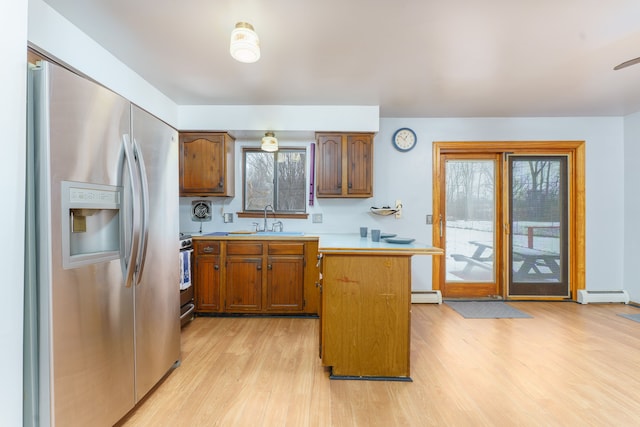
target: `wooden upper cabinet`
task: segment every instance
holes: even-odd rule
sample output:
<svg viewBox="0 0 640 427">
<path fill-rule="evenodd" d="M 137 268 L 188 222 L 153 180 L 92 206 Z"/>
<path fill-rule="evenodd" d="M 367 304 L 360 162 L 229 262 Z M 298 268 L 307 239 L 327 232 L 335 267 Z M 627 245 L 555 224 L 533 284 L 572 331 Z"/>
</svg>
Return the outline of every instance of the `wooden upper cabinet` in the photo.
<svg viewBox="0 0 640 427">
<path fill-rule="evenodd" d="M 367 198 L 373 196 L 373 134 L 367 133 L 317 133 L 316 138 L 318 149 L 316 168 L 316 195 L 320 198 Z"/>
<path fill-rule="evenodd" d="M 179 174 L 180 196 L 234 196 L 235 189 L 234 180 L 234 138 L 226 133 L 180 133 L 180 167 Z"/>
</svg>

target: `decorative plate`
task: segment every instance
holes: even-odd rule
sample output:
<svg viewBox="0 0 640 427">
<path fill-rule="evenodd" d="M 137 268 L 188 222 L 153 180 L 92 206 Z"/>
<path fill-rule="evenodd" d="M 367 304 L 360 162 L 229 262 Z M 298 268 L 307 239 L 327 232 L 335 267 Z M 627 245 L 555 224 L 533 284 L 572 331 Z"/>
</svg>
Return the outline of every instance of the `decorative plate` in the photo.
<svg viewBox="0 0 640 427">
<path fill-rule="evenodd" d="M 385 207 L 379 208 L 375 207 L 371 207 L 370 209 L 372 213 L 376 214 L 377 215 L 381 215 L 386 216 L 394 214 L 398 212 L 398 209 L 394 209 L 389 207 Z"/>
<path fill-rule="evenodd" d="M 409 244 L 415 241 L 415 239 L 411 238 L 394 237 L 392 238 L 386 238 L 385 241 L 389 243 L 402 244 Z"/>
</svg>

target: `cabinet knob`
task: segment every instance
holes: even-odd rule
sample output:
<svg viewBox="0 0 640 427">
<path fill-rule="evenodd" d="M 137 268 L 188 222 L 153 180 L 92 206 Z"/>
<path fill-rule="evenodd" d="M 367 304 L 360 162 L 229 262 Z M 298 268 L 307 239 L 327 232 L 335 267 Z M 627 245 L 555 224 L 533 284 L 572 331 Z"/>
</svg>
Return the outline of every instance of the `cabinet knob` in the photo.
<svg viewBox="0 0 640 427">
<path fill-rule="evenodd" d="M 257 270 L 262 270 L 262 265 L 261 264 L 257 264 Z"/>
<path fill-rule="evenodd" d="M 272 265 L 270 264 L 268 264 L 267 267 L 268 270 L 272 270 Z"/>
<path fill-rule="evenodd" d="M 219 270 L 219 265 L 214 265 L 214 270 Z"/>
<path fill-rule="evenodd" d="M 213 248 L 210 246 L 208 246 L 203 248 L 203 252 L 207 253 L 211 253 L 213 252 Z"/>
</svg>

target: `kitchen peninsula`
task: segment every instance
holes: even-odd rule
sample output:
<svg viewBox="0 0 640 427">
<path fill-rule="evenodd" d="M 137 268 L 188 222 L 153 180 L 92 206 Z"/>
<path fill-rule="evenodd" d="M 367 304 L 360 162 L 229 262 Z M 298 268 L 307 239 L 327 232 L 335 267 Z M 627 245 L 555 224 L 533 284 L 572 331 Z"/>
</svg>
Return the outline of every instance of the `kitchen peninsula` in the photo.
<svg viewBox="0 0 640 427">
<path fill-rule="evenodd" d="M 443 250 L 419 243 L 401 244 L 373 241 L 354 235 L 321 235 L 319 245 L 321 257 L 321 304 L 320 353 L 323 364 L 332 368 L 332 378 L 357 379 L 381 379 L 410 381 L 411 259 L 412 255 L 441 255 Z"/>
<path fill-rule="evenodd" d="M 213 233 L 194 237 L 196 267 L 195 271 L 196 297 L 200 312 L 320 314 L 320 356 L 324 365 L 332 368 L 332 378 L 410 380 L 411 257 L 415 255 L 439 255 L 443 253 L 441 249 L 414 242 L 406 244 L 389 243 L 385 241 L 375 242 L 355 234 L 251 233 Z"/>
</svg>

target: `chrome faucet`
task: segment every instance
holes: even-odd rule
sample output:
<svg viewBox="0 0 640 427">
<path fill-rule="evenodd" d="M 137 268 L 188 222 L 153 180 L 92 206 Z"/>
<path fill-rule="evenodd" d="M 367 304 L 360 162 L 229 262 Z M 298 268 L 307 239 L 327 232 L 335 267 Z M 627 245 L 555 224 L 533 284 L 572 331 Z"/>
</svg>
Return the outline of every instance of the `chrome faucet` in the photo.
<svg viewBox="0 0 640 427">
<path fill-rule="evenodd" d="M 267 212 L 268 208 L 271 208 L 271 210 L 274 214 L 275 216 L 275 212 L 272 205 L 266 205 L 264 208 L 264 226 L 263 231 L 268 231 L 267 226 Z"/>
</svg>

